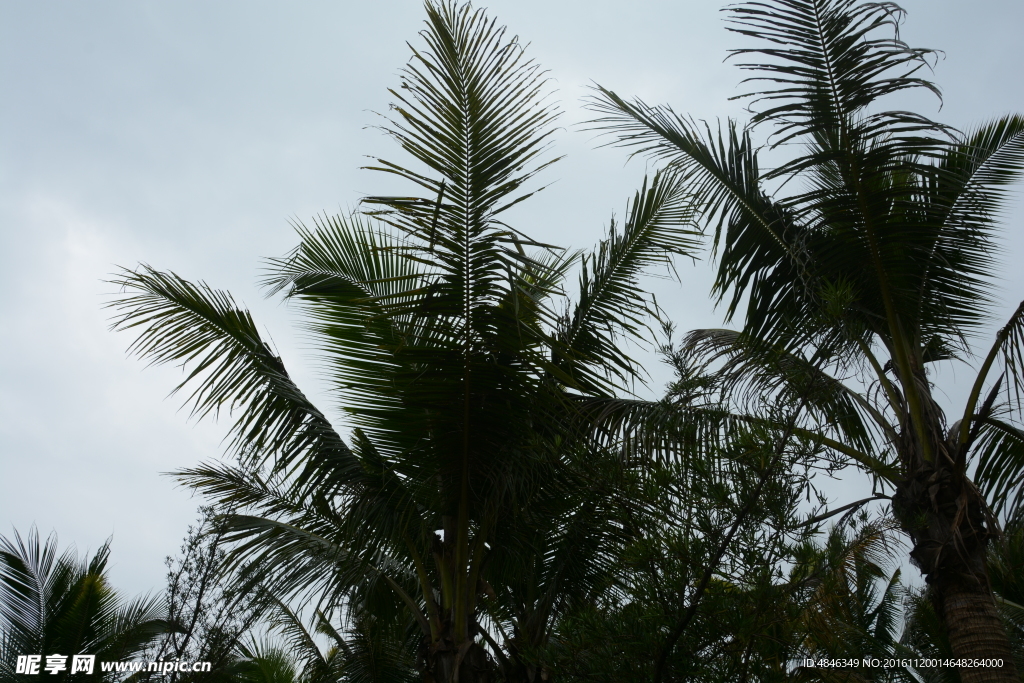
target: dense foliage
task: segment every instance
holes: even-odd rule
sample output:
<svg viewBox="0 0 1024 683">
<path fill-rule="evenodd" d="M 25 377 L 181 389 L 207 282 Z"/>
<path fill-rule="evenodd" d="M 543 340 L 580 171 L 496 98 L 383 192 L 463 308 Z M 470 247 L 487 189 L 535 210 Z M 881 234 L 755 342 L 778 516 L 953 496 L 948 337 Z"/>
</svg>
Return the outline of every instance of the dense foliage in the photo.
<svg viewBox="0 0 1024 683">
<path fill-rule="evenodd" d="M 913 112 L 884 109 L 885 97 L 907 90 L 939 91 L 923 74 L 934 51 L 907 46 L 898 35 L 903 10 L 891 3 L 857 3 L 852 0 L 771 0 L 730 6 L 729 28 L 757 44 L 731 52 L 749 76 L 751 122 L 701 125 L 665 106 L 655 107 L 602 90 L 593 104 L 618 143 L 661 160 L 684 178 L 698 221 L 712 232 L 718 268 L 714 289 L 732 315 L 744 309 L 742 330 L 694 330 L 685 342 L 695 365 L 713 373 L 726 402 L 739 413 L 757 421 L 793 381 L 819 385 L 795 430 L 872 474 L 875 497 L 891 498 L 893 512 L 912 543 L 910 558 L 926 577 L 929 596 L 956 658 L 1004 661 L 1004 666 L 961 670 L 963 681 L 1016 681 L 1011 646 L 999 618 L 986 565 L 987 552 L 1004 523 L 1020 523 L 1024 461 L 1021 417 L 1024 304 L 1019 306 L 993 340 L 984 342 L 970 396 L 950 425 L 937 399 L 928 365 L 949 359 L 975 359 L 975 345 L 995 306 L 990 294 L 1000 215 L 1009 187 L 1024 171 L 1024 117 L 1008 114 L 964 133 Z M 763 150 L 799 149 L 768 171 L 758 163 Z"/>
<path fill-rule="evenodd" d="M 11 683 L 37 680 L 42 675 L 51 680 L 80 680 L 109 681 L 124 677 L 112 672 L 103 672 L 97 661 L 127 661 L 142 655 L 168 628 L 165 610 L 159 596 L 144 596 L 131 600 L 124 598 L 109 585 L 106 572 L 110 554 L 109 543 L 102 545 L 91 558 L 79 560 L 73 547 L 58 556 L 56 535 L 51 535 L 44 543 L 34 527 L 25 538 L 15 531 L 13 538 L 0 536 L 0 682 Z M 95 655 L 92 674 L 73 673 L 71 655 Z M 34 675 L 17 672 L 17 656 L 37 656 L 37 669 Z M 45 671 L 52 655 L 58 656 L 53 670 Z"/>
<path fill-rule="evenodd" d="M 751 123 L 712 126 L 602 90 L 592 103 L 613 139 L 661 162 L 593 250 L 581 254 L 562 249 L 510 224 L 507 211 L 537 192 L 536 175 L 553 162 L 548 146 L 557 112 L 548 102 L 545 75 L 496 21 L 467 5 L 427 3 L 427 23 L 380 129 L 407 155 L 401 163 L 378 158 L 371 168 L 406 181 L 408 195 L 366 197 L 357 213 L 315 219 L 291 254 L 271 261 L 266 285 L 302 311 L 346 424 L 343 432 L 299 389 L 250 316 L 226 293 L 147 266 L 119 274 L 114 327 L 136 333 L 132 351 L 156 363 L 181 363 L 194 414 L 228 419 L 231 458 L 178 473 L 216 507 L 210 542 L 194 537 L 171 584 L 177 622 L 204 623 L 227 644 L 224 673 L 254 681 L 534 681 L 1017 680 L 1013 660 L 1021 656 L 1020 539 L 1024 432 L 1018 424 L 1023 308 L 1017 310 L 985 356 L 962 418 L 947 427 L 925 364 L 971 354 L 970 342 L 993 304 L 985 294 L 999 207 L 1024 164 L 1024 118 L 1008 116 L 964 134 L 916 114 L 879 108 L 884 96 L 916 87 L 938 92 L 921 74 L 930 53 L 898 40 L 899 7 L 848 0 L 766 0 L 729 7 L 731 29 L 760 46 L 735 51 L 757 86 Z M 678 342 L 639 278 L 701 248 L 707 237 L 719 267 L 715 288 L 730 316 L 744 310 L 742 330 L 695 330 Z M 1002 659 L 1004 666 L 961 670 L 913 665 L 835 670 L 808 666 L 806 660 L 945 654 Z M 646 375 L 627 349 L 654 339 L 661 324 L 667 337 L 658 348 L 677 376 L 661 401 L 646 401 L 633 392 Z M 869 471 L 876 484 L 869 497 L 830 511 L 814 481 L 852 466 Z M 204 617 L 202 592 L 212 567 L 224 583 L 224 606 L 251 595 L 250 614 L 264 616 L 268 635 L 236 620 Z M 800 142 L 800 151 L 771 172 L 759 170 L 757 136 L 765 133 L 771 146 Z M 921 592 L 906 587 L 897 562 L 905 536 L 929 585 Z M 862 506 L 878 499 L 893 504 L 867 516 Z M 163 642 L 190 652 L 184 635 Z"/>
</svg>

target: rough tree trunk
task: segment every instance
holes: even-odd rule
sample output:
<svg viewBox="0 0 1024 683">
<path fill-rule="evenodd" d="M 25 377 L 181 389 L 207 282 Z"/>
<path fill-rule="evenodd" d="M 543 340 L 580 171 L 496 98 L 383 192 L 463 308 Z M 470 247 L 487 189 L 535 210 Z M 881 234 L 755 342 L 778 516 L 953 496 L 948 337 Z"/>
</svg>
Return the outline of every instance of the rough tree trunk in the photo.
<svg viewBox="0 0 1024 683">
<path fill-rule="evenodd" d="M 439 642 L 431 643 L 429 637 L 425 637 L 420 650 L 419 663 L 423 683 L 492 683 L 495 679 L 493 675 L 493 664 L 485 649 L 477 643 L 471 643 L 459 662 L 459 649 L 450 634 L 441 638 Z"/>
<path fill-rule="evenodd" d="M 963 683 L 1021 683 L 1014 664 L 1008 638 L 994 602 L 986 566 L 986 550 L 993 533 L 987 522 L 983 498 L 950 455 L 950 445 L 936 439 L 933 462 L 926 462 L 916 454 L 912 446 L 904 451 L 904 466 L 910 475 L 899 486 L 893 500 L 894 509 L 904 529 L 913 539 L 912 560 L 921 570 L 933 591 L 936 608 L 947 630 L 950 645 L 955 658 L 973 661 L 1002 660 L 1003 666 L 970 666 L 957 669 Z"/>
<path fill-rule="evenodd" d="M 990 591 L 964 588 L 960 586 L 950 586 L 941 592 L 939 599 L 944 620 L 947 625 L 949 640 L 956 656 L 975 658 L 982 660 L 1004 660 L 1003 668 L 987 667 L 960 668 L 959 672 L 963 683 L 1006 681 L 1019 683 L 1020 679 L 1014 667 L 1008 641 Z"/>
</svg>

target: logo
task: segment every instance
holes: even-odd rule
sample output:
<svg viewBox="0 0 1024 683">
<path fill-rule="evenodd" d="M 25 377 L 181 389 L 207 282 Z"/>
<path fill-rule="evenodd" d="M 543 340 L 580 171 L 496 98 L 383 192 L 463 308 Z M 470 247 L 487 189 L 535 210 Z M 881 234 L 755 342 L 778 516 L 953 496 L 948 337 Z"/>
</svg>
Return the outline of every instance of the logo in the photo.
<svg viewBox="0 0 1024 683">
<path fill-rule="evenodd" d="M 77 673 L 92 674 L 95 666 L 95 655 L 76 655 L 70 656 L 58 654 L 53 654 L 45 656 L 45 664 L 42 668 L 47 674 L 54 675 L 61 672 L 68 671 L 68 661 L 70 658 L 70 673 Z M 38 675 L 44 658 L 42 655 L 18 655 L 16 662 L 16 674 Z"/>
</svg>

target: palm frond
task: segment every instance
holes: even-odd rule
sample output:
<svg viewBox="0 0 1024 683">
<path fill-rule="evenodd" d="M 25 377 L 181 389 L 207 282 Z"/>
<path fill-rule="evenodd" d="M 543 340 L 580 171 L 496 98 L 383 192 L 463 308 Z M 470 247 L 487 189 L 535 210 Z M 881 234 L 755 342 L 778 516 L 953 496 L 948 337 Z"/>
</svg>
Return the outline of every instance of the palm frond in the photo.
<svg viewBox="0 0 1024 683">
<path fill-rule="evenodd" d="M 496 269 L 517 258 L 517 251 L 502 248 L 503 244 L 520 242 L 516 233 L 498 222 L 497 215 L 533 194 L 518 192 L 539 170 L 551 163 L 537 160 L 546 151 L 557 111 L 543 103 L 546 77 L 537 65 L 525 57 L 523 47 L 482 11 L 453 2 L 426 5 L 428 28 L 421 33 L 427 49 L 418 51 L 402 73 L 402 89 L 389 91 L 397 99 L 392 109 L 398 114 L 381 127 L 415 159 L 441 177 L 436 180 L 380 158 L 374 169 L 401 176 L 429 191 L 427 200 L 407 197 L 371 197 L 363 201 L 387 207 L 380 217 L 419 241 L 418 252 L 444 270 L 455 289 L 469 288 L 474 298 L 485 294 Z M 471 280 L 460 283 L 469 272 L 475 274 Z"/>
<path fill-rule="evenodd" d="M 921 215 L 913 217 L 926 229 L 919 231 L 922 267 L 918 288 L 919 312 L 923 337 L 958 335 L 972 332 L 988 321 L 993 300 L 987 293 L 994 257 L 999 251 L 996 239 L 998 222 L 1007 198 L 1008 185 L 1018 180 L 1024 170 L 1024 117 L 1009 115 L 978 127 L 956 138 L 929 172 L 922 174 Z M 956 321 L 956 330 L 950 330 L 949 320 Z"/>
<path fill-rule="evenodd" d="M 395 235 L 376 258 L 391 263 L 389 279 L 413 270 L 424 274 L 408 296 L 352 294 L 345 300 L 309 290 L 304 298 L 318 297 L 325 351 L 339 362 L 331 366 L 349 397 L 346 407 L 384 459 L 411 467 L 413 452 L 430 471 L 408 469 L 402 473 L 420 483 L 440 474 L 448 506 L 464 475 L 478 482 L 471 487 L 483 499 L 504 463 L 493 454 L 511 452 L 519 436 L 506 428 L 515 414 L 536 413 L 540 406 L 524 397 L 535 396 L 542 377 L 559 371 L 549 360 L 543 299 L 552 293 L 568 264 L 565 259 L 530 256 L 525 248 L 550 250 L 500 222 L 500 214 L 531 194 L 523 186 L 541 169 L 555 111 L 544 103 L 545 79 L 538 66 L 525 57 L 522 46 L 482 12 L 453 2 L 427 5 L 427 28 L 420 34 L 427 47 L 417 50 L 402 74 L 402 88 L 393 91 L 395 115 L 381 127 L 428 170 L 422 173 L 381 159 L 375 169 L 399 175 L 427 191 L 427 197 L 369 197 L 363 202 L 379 220 L 391 226 Z M 349 342 L 368 331 L 331 323 L 351 313 L 357 303 L 367 311 L 359 321 L 399 330 L 402 335 L 381 336 L 360 346 Z M 402 272 L 393 256 L 409 261 Z"/>
<path fill-rule="evenodd" d="M 852 447 L 868 452 L 873 451 L 874 433 L 881 433 L 891 437 L 894 429 L 881 413 L 858 393 L 824 371 L 817 363 L 783 347 L 762 343 L 744 333 L 725 329 L 692 330 L 685 339 L 684 348 L 698 360 L 707 371 L 712 373 L 728 401 L 745 408 L 748 414 L 760 414 L 765 401 L 773 402 L 780 398 L 801 399 L 811 411 L 811 419 Z"/>
<path fill-rule="evenodd" d="M 311 592 L 319 593 L 331 604 L 344 604 L 344 596 L 367 591 L 365 586 L 380 583 L 387 586 L 419 622 L 424 633 L 430 633 L 429 624 L 416 598 L 417 584 L 414 569 L 402 558 L 392 557 L 379 553 L 371 557 L 344 546 L 332 538 L 335 527 L 329 519 L 314 520 L 309 517 L 284 521 L 245 515 L 234 515 L 229 519 L 231 540 L 238 542 L 238 556 L 251 557 L 260 577 L 272 582 L 268 584 L 271 590 L 285 595 L 300 595 Z"/>
<path fill-rule="evenodd" d="M 233 546 L 227 558 L 228 566 L 238 571 L 241 591 L 264 590 L 279 596 L 319 595 L 326 605 L 338 606 L 354 600 L 365 600 L 382 585 L 393 603 L 400 599 L 429 632 L 415 597 L 422 591 L 408 554 L 410 544 L 423 543 L 424 530 L 432 526 L 420 518 L 424 510 L 391 474 L 375 472 L 375 463 L 365 461 L 365 446 L 359 446 L 360 457 L 364 458 L 365 475 L 360 481 L 348 481 L 333 493 L 329 487 L 313 489 L 296 487 L 289 480 L 276 477 L 265 479 L 252 470 L 220 464 L 207 465 L 178 473 L 179 478 L 206 495 L 214 497 L 245 513 L 225 515 L 226 538 Z M 419 552 L 429 555 L 429 546 Z"/>
<path fill-rule="evenodd" d="M 57 556 L 57 540 L 55 535 L 51 535 L 44 544 L 40 543 L 38 531 L 34 526 L 25 540 L 15 529 L 13 540 L 0 536 L 0 624 L 5 635 L 14 639 L 25 652 L 37 652 L 43 644 L 53 590 L 59 587 L 55 579 L 60 576 L 68 574 L 74 565 L 74 552 L 70 549 L 61 556 Z"/>
<path fill-rule="evenodd" d="M 378 615 L 365 611 L 360 611 L 346 635 L 346 646 L 343 657 L 339 657 L 341 674 L 345 683 L 413 683 L 421 678 L 416 671 L 416 640 L 410 638 L 403 628 L 403 624 L 382 618 Z"/>
<path fill-rule="evenodd" d="M 560 617 L 573 609 L 590 603 L 599 590 L 606 586 L 614 571 L 618 554 L 626 539 L 617 510 L 616 488 L 602 484 L 604 476 L 596 473 L 596 469 L 614 465 L 614 458 L 590 458 L 588 473 L 560 473 L 532 503 L 529 510 L 501 533 L 501 545 L 490 556 L 491 567 L 488 576 L 493 587 L 484 607 L 493 621 L 516 635 L 515 644 L 506 642 L 506 647 L 523 651 L 541 646 Z"/>
<path fill-rule="evenodd" d="M 867 521 L 850 532 L 842 524 L 831 527 L 823 545 L 809 543 L 797 549 L 798 561 L 791 575 L 791 587 L 799 594 L 804 592 L 806 601 L 801 620 L 805 648 L 818 656 L 843 656 L 859 646 L 863 652 L 881 656 L 891 654 L 896 646 L 896 620 L 901 596 L 899 568 L 890 572 L 897 523 L 891 517 Z"/>
<path fill-rule="evenodd" d="M 979 406 L 983 388 L 988 384 L 992 387 L 989 391 L 989 397 L 986 402 L 991 403 L 995 397 L 993 393 L 1004 387 L 1009 402 L 1019 411 L 1024 397 L 1024 300 L 997 334 L 993 344 L 983 361 L 976 377 L 967 401 L 964 414 L 959 423 L 959 445 L 962 449 L 968 445 L 969 437 L 978 417 L 987 417 L 979 414 L 984 406 Z M 1004 372 L 995 382 L 990 382 L 990 373 L 997 359 L 1002 361 Z"/>
<path fill-rule="evenodd" d="M 162 595 L 144 595 L 129 601 L 123 601 L 111 615 L 109 629 L 104 633 L 102 642 L 94 645 L 96 651 L 102 651 L 105 656 L 112 660 L 121 660 L 128 659 L 143 649 L 161 635 L 167 633 L 171 626 L 167 619 L 165 604 Z M 83 651 L 91 651 L 88 646 Z"/>
<path fill-rule="evenodd" d="M 633 148 L 633 152 L 668 162 L 685 182 L 696 225 L 713 227 L 713 247 L 720 260 L 713 291 L 721 302 L 728 295 L 727 321 L 741 308 L 744 298 L 748 298 L 746 327 L 752 331 L 785 328 L 787 321 L 802 319 L 817 300 L 814 289 L 822 286 L 813 270 L 801 222 L 784 203 L 775 201 L 762 188 L 757 151 L 748 133 L 731 120 L 719 125 L 717 132 L 680 115 L 667 106 L 653 107 L 639 100 L 628 101 L 606 89 L 598 88 L 598 96 L 591 103 L 592 110 L 604 115 L 592 122 L 598 129 L 616 135 L 616 145 Z M 792 287 L 794 280 L 803 287 Z"/>
<path fill-rule="evenodd" d="M 1024 508 L 1024 430 L 1008 421 L 988 416 L 983 421 L 973 448 L 972 459 L 976 460 L 977 464 L 974 480 L 993 512 L 1007 519 L 1012 518 Z"/>
<path fill-rule="evenodd" d="M 358 467 L 351 454 L 324 415 L 306 397 L 290 378 L 281 360 L 261 338 L 249 313 L 238 307 L 228 293 L 210 288 L 205 283 L 193 284 L 172 273 L 164 273 L 143 265 L 137 272 L 125 270 L 112 282 L 122 287 L 123 294 L 108 305 L 118 313 L 112 326 L 115 330 L 140 332 L 129 350 L 157 364 L 176 362 L 186 368 L 189 373 L 175 391 L 193 385 L 188 401 L 194 415 L 200 418 L 226 410 L 233 416 L 231 448 L 242 457 L 258 463 L 272 458 L 279 469 L 301 460 L 306 465 L 301 477 L 310 482 L 327 471 L 342 472 Z"/>
<path fill-rule="evenodd" d="M 721 404 L 704 401 L 691 396 L 681 400 L 671 397 L 658 401 L 614 397 L 580 398 L 577 407 L 581 421 L 588 426 L 591 438 L 601 447 L 619 452 L 621 460 L 626 463 L 636 463 L 646 459 L 674 461 L 715 457 L 742 423 L 751 422 L 751 416 L 738 413 Z"/>
<path fill-rule="evenodd" d="M 963 226 L 976 221 L 988 222 L 998 218 L 1007 198 L 1007 186 L 1019 181 L 1024 173 L 1024 115 L 1010 114 L 978 126 L 962 135 L 938 163 L 946 208 L 945 221 L 950 224 Z"/>
<path fill-rule="evenodd" d="M 339 678 L 340 660 L 334 653 L 325 654 L 311 632 L 306 627 L 298 613 L 282 601 L 274 599 L 269 623 L 283 637 L 290 655 L 297 660 L 303 674 L 303 679 L 309 683 L 324 683 Z M 322 613 L 317 611 L 315 617 L 318 624 L 326 620 Z"/>
<path fill-rule="evenodd" d="M 239 654 L 246 659 L 236 667 L 235 678 L 246 683 L 298 683 L 300 679 L 298 673 L 297 668 L 289 653 L 282 648 L 267 641 L 260 641 L 251 636 L 248 641 L 239 644 L 238 648 Z"/>
<path fill-rule="evenodd" d="M 760 57 L 766 61 L 738 63 L 740 68 L 765 74 L 748 78 L 745 82 L 769 84 L 770 89 L 757 91 L 744 96 L 754 98 L 751 106 L 765 105 L 753 118 L 753 125 L 768 121 L 777 127 L 775 144 L 782 144 L 799 135 L 830 140 L 837 149 L 848 144 L 849 128 L 855 124 L 873 139 L 941 130 L 941 126 L 910 112 L 881 112 L 857 122 L 855 116 L 886 95 L 910 89 L 926 89 L 939 96 L 939 89 L 931 82 L 914 74 L 929 67 L 928 58 L 937 55 L 933 50 L 912 48 L 899 39 L 899 25 L 905 12 L 893 2 L 859 3 L 855 0 L 762 0 L 729 6 L 728 28 L 736 33 L 754 38 L 768 46 L 730 50 L 731 57 Z"/>
<path fill-rule="evenodd" d="M 53 652 L 73 654 L 94 654 L 104 660 L 129 659 L 143 651 L 169 628 L 162 599 L 155 596 L 143 596 L 133 600 L 125 600 L 108 585 L 106 574 L 110 552 L 109 541 L 101 546 L 91 557 L 79 560 L 73 547 L 58 556 L 55 534 L 42 543 L 34 526 L 24 539 L 16 530 L 13 539 L 0 536 L 0 643 L 0 680 L 11 681 L 19 679 L 14 674 L 14 656 L 18 654 Z"/>
<path fill-rule="evenodd" d="M 673 171 L 658 174 L 635 195 L 620 233 L 613 222 L 606 237 L 592 253 L 583 257 L 579 286 L 579 297 L 571 314 L 567 314 L 557 330 L 556 354 L 562 356 L 557 363 L 565 372 L 587 387 L 603 388 L 602 379 L 614 377 L 622 382 L 637 378 L 639 370 L 617 343 L 619 336 L 643 341 L 650 335 L 649 320 L 658 316 L 654 303 L 644 304 L 645 293 L 637 277 L 657 265 L 671 269 L 673 255 L 691 256 L 698 245 L 698 232 L 694 230 L 689 191 L 683 177 Z"/>
<path fill-rule="evenodd" d="M 413 263 L 400 255 L 403 244 L 392 236 L 383 225 L 371 218 L 355 213 L 347 216 L 343 215 L 315 217 L 313 230 L 300 223 L 295 226 L 300 238 L 300 244 L 286 258 L 270 259 L 270 271 L 263 281 L 270 296 L 283 291 L 288 298 L 307 297 L 317 294 L 345 293 L 351 288 L 360 290 L 368 304 L 377 299 L 386 300 L 409 295 L 423 284 L 424 275 L 430 272 L 430 268 Z"/>
<path fill-rule="evenodd" d="M 376 221 L 357 215 L 318 219 L 314 231 L 299 226 L 301 243 L 288 257 L 271 260 L 271 272 L 265 281 L 272 293 L 285 290 L 288 298 L 296 300 L 309 315 L 308 327 L 316 338 L 342 407 L 350 413 L 356 425 L 371 432 L 378 442 L 400 440 L 405 431 L 380 428 L 378 420 L 401 406 L 401 394 L 396 389 L 395 375 L 416 375 L 419 371 L 399 353 L 402 348 L 430 345 L 438 333 L 431 311 L 430 269 L 402 254 L 402 242 Z M 392 446 L 398 451 L 409 445 L 399 443 Z"/>
</svg>

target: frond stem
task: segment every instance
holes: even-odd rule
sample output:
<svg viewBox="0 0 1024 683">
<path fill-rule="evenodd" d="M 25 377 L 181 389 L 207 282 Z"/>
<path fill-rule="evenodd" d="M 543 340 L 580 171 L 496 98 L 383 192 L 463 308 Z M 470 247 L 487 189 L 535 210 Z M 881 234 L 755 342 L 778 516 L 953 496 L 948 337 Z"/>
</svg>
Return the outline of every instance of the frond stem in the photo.
<svg viewBox="0 0 1024 683">
<path fill-rule="evenodd" d="M 986 357 L 977 376 L 965 407 L 965 411 L 961 423 L 958 444 L 961 448 L 967 443 L 971 425 L 973 421 L 975 409 L 985 381 L 994 361 L 1010 333 L 1012 328 L 1021 318 L 1024 313 L 1024 301 L 1022 301 L 1007 323 L 997 334 L 993 345 Z"/>
</svg>

